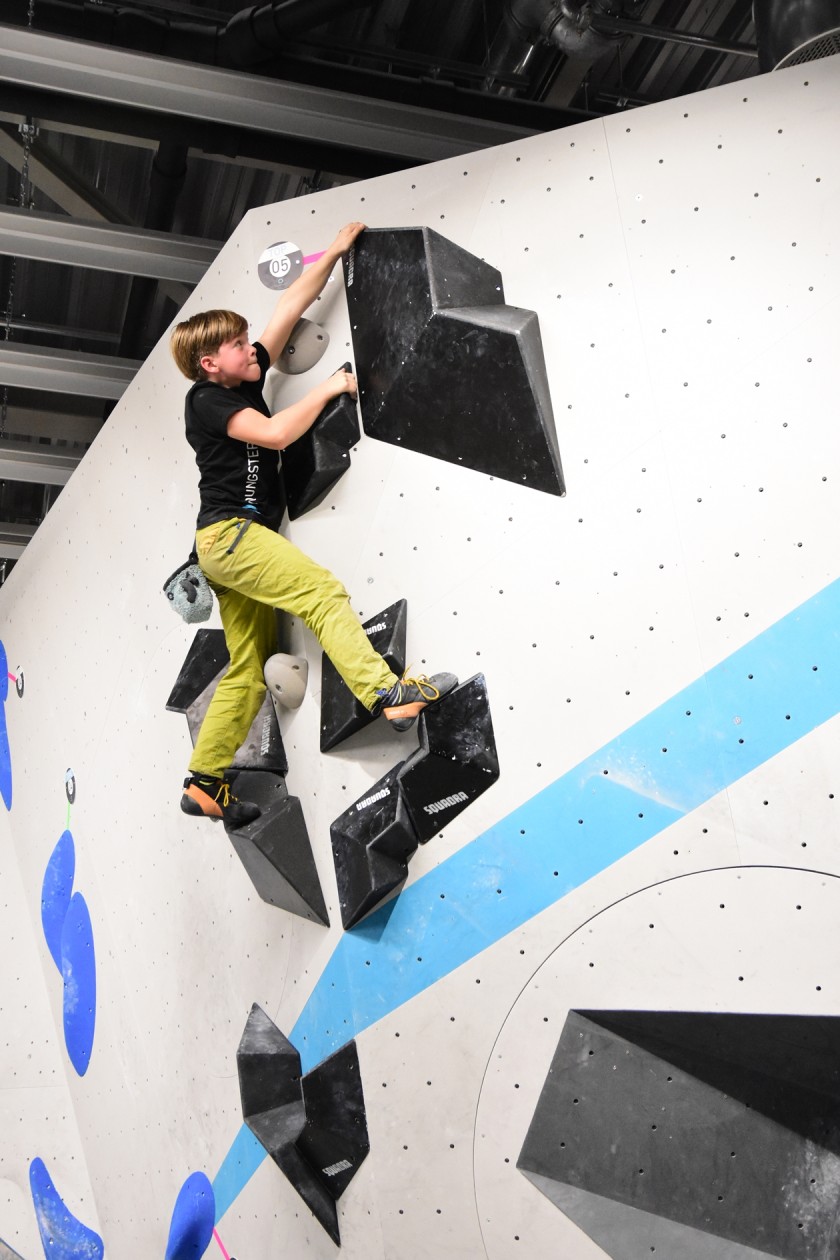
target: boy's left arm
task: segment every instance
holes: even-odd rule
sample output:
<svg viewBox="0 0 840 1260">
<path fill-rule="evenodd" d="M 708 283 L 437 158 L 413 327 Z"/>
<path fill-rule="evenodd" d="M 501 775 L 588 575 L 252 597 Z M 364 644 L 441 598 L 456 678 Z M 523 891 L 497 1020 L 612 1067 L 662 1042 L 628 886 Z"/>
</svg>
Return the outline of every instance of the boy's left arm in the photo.
<svg viewBox="0 0 840 1260">
<path fill-rule="evenodd" d="M 308 267 L 281 295 L 267 326 L 258 339 L 268 352 L 270 363 L 274 363 L 284 349 L 293 329 L 303 314 L 322 291 L 338 259 L 349 250 L 365 225 L 359 222 L 352 222 L 343 227 L 333 242 L 319 259 Z"/>
</svg>

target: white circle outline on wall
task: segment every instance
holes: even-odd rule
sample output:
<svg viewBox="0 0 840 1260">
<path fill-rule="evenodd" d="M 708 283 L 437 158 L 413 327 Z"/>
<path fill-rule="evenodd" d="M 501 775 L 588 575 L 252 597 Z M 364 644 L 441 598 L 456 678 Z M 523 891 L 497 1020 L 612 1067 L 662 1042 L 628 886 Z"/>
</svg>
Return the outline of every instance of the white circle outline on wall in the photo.
<svg viewBox="0 0 840 1260">
<path fill-rule="evenodd" d="M 583 920 L 550 950 L 524 983 L 500 1025 L 483 1071 L 477 1098 L 473 1139 L 473 1182 L 476 1212 L 487 1260 L 506 1260 L 514 1244 L 533 1260 L 603 1260 L 605 1252 L 519 1173 L 516 1164 L 570 1009 L 672 1010 L 775 1014 L 836 1015 L 840 1010 L 822 978 L 840 974 L 840 942 L 826 929 L 837 921 L 840 875 L 808 867 L 756 863 L 713 867 L 679 874 L 643 886 L 616 899 Z M 827 905 L 823 915 L 818 899 Z"/>
</svg>

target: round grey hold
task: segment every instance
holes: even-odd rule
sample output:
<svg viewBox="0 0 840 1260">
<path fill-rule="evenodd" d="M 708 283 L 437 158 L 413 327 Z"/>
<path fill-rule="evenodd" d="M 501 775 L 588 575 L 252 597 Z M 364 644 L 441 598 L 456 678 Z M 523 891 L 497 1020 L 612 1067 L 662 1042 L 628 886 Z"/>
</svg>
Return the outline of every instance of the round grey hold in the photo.
<svg viewBox="0 0 840 1260">
<path fill-rule="evenodd" d="M 315 366 L 322 357 L 329 344 L 329 334 L 317 324 L 302 317 L 293 328 L 288 340 L 275 365 L 281 371 L 289 375 L 302 374 Z"/>
<path fill-rule="evenodd" d="M 286 709 L 297 709 L 302 702 L 306 691 L 308 676 L 308 663 L 306 659 L 282 653 L 278 653 L 271 656 L 266 663 L 264 673 L 267 687 L 272 698 Z"/>
<path fill-rule="evenodd" d="M 262 253 L 258 261 L 258 276 L 264 286 L 273 290 L 282 290 L 290 286 L 303 272 L 303 253 L 294 243 L 284 241 L 269 246 Z"/>
</svg>

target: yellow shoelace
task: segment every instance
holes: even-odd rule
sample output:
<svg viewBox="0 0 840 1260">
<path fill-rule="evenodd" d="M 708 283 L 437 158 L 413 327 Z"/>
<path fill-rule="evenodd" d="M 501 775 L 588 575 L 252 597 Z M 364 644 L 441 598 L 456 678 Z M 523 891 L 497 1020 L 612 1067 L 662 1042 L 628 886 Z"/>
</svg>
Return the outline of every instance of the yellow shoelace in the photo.
<svg viewBox="0 0 840 1260">
<path fill-rule="evenodd" d="M 231 801 L 236 799 L 230 792 L 229 784 L 224 780 L 220 785 L 215 797 L 215 801 L 219 802 L 219 797 L 223 796 L 221 803 L 222 808 L 227 808 Z"/>
<path fill-rule="evenodd" d="M 431 683 L 427 675 L 423 674 L 417 676 L 413 676 L 406 674 L 399 680 L 401 686 L 416 686 L 423 698 L 429 701 L 438 699 L 440 695 L 438 688 Z"/>
</svg>

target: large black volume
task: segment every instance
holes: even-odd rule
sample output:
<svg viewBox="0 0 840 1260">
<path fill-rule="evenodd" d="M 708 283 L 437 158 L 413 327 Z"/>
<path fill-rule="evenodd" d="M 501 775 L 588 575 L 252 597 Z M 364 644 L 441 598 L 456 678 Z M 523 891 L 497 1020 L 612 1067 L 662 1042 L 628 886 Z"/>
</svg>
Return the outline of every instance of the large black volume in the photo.
<svg viewBox="0 0 840 1260">
<path fill-rule="evenodd" d="M 537 315 L 532 311 L 506 305 L 499 271 L 427 227 L 364 230 L 344 262 L 344 267 L 362 419 L 368 436 L 545 492 L 562 496 L 565 489 Z"/>
<path fill-rule="evenodd" d="M 615 1260 L 634 1260 L 650 1254 L 706 1260 L 764 1255 L 792 1260 L 826 1260 L 837 1255 L 837 1170 L 840 1157 L 840 1018 L 833 1016 L 645 1010 L 569 1010 L 517 1163 L 522 1173 Z"/>
</svg>

